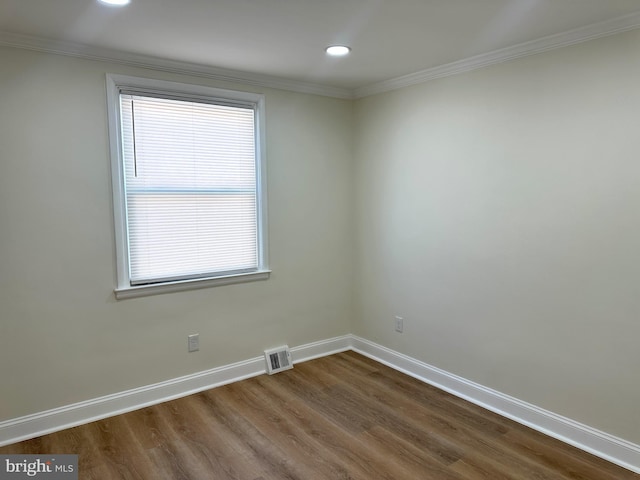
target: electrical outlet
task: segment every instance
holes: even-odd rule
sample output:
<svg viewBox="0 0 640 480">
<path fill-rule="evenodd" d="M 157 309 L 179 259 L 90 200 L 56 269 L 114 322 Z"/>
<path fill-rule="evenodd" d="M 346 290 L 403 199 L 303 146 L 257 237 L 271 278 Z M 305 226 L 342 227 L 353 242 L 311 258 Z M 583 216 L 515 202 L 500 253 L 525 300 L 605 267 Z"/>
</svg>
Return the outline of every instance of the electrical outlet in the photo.
<svg viewBox="0 0 640 480">
<path fill-rule="evenodd" d="M 191 334 L 193 335 L 188 335 L 188 351 L 190 352 L 194 352 L 199 350 L 199 334 Z"/>
<path fill-rule="evenodd" d="M 402 333 L 403 331 L 403 317 L 397 316 L 395 316 L 395 331 L 399 333 Z"/>
</svg>

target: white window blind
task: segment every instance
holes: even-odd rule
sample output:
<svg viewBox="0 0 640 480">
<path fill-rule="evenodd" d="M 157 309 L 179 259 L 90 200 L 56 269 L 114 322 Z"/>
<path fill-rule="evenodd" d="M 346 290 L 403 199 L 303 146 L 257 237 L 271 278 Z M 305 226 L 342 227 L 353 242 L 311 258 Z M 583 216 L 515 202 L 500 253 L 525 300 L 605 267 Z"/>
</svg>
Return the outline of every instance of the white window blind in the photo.
<svg viewBox="0 0 640 480">
<path fill-rule="evenodd" d="M 260 266 L 258 202 L 256 160 L 256 127 L 255 110 L 252 105 L 235 105 L 230 102 L 207 102 L 141 95 L 121 91 L 119 96 L 121 127 L 129 274 L 131 285 L 137 285 L 234 274 L 256 271 Z"/>
</svg>

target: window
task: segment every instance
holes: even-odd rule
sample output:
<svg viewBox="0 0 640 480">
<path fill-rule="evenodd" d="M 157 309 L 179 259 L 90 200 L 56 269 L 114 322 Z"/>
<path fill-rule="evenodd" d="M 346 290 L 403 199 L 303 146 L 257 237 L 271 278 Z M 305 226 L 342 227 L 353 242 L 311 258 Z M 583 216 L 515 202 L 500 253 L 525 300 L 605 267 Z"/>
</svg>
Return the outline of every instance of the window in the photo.
<svg viewBox="0 0 640 480">
<path fill-rule="evenodd" d="M 118 285 L 116 289 L 117 298 L 263 279 L 269 276 L 266 259 L 266 230 L 263 145 L 263 99 L 261 95 L 109 74 L 107 78 L 116 236 Z"/>
</svg>

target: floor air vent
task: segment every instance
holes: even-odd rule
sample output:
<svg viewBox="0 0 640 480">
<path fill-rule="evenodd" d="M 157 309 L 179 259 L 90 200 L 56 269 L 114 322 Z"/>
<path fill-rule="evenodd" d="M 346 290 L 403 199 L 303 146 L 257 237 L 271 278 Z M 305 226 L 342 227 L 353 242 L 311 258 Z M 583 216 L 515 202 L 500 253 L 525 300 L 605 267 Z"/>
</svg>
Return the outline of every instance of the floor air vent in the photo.
<svg viewBox="0 0 640 480">
<path fill-rule="evenodd" d="M 267 365 L 267 372 L 269 375 L 293 368 L 289 347 L 285 345 L 277 348 L 264 351 Z"/>
</svg>

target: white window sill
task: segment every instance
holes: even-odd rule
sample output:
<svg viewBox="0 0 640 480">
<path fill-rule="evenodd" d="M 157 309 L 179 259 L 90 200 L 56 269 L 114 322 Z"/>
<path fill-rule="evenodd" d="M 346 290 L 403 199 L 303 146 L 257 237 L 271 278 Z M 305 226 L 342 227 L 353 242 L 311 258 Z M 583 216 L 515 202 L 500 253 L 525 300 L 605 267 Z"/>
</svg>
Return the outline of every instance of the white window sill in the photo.
<svg viewBox="0 0 640 480">
<path fill-rule="evenodd" d="M 266 280 L 270 277 L 271 270 L 262 270 L 255 272 L 238 274 L 211 278 L 197 279 L 178 281 L 147 285 L 131 286 L 119 287 L 114 290 L 116 299 L 120 300 L 123 299 L 168 293 L 212 287 L 224 285 Z"/>
</svg>

